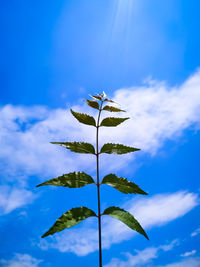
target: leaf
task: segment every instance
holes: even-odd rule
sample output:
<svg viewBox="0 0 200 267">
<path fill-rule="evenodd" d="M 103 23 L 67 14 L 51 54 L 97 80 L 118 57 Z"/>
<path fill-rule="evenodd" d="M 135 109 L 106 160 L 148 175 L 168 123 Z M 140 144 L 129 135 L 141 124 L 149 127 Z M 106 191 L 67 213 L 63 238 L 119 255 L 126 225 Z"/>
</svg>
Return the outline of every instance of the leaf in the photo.
<svg viewBox="0 0 200 267">
<path fill-rule="evenodd" d="M 72 188 L 80 188 L 85 186 L 89 184 L 95 184 L 95 183 L 92 177 L 89 175 L 83 172 L 71 172 L 73 173 L 63 174 L 63 175 L 56 178 L 54 178 L 38 185 L 36 186 L 38 187 L 46 185 L 50 185 L 67 187 Z"/>
<path fill-rule="evenodd" d="M 100 153 L 115 154 L 124 154 L 132 152 L 139 151 L 140 149 L 132 147 L 126 146 L 125 146 L 122 144 L 118 144 L 106 143 L 106 145 L 105 143 L 101 149 Z"/>
<path fill-rule="evenodd" d="M 107 99 L 104 99 L 104 101 L 112 103 L 116 103 L 112 100 L 110 99 L 105 98 Z"/>
<path fill-rule="evenodd" d="M 73 208 L 65 213 L 58 219 L 57 219 L 55 223 L 42 237 L 43 238 L 49 235 L 53 235 L 54 233 L 59 232 L 67 228 L 70 228 L 76 225 L 82 221 L 90 217 L 96 216 L 96 214 L 90 209 L 86 207 L 79 207 L 77 208 Z"/>
<path fill-rule="evenodd" d="M 126 120 L 130 118 L 122 118 L 110 117 L 108 118 L 103 119 L 100 125 L 101 126 L 112 127 L 117 126 Z"/>
<path fill-rule="evenodd" d="M 124 110 L 122 110 L 118 108 L 111 106 L 108 105 L 104 106 L 103 110 L 109 111 L 112 112 L 127 112 Z"/>
<path fill-rule="evenodd" d="M 140 194 L 147 195 L 147 193 L 143 191 L 143 190 L 139 188 L 139 186 L 134 183 L 129 181 L 125 178 L 119 177 L 114 174 L 110 174 L 106 176 L 105 176 L 102 181 L 102 184 L 106 184 L 111 186 L 113 187 L 119 191 L 123 193 L 129 194 L 128 193 L 132 194 L 132 193 L 136 194 Z"/>
<path fill-rule="evenodd" d="M 93 117 L 86 114 L 76 112 L 71 109 L 70 110 L 71 112 L 76 119 L 81 123 L 88 125 L 96 126 L 96 122 L 94 118 Z"/>
<path fill-rule="evenodd" d="M 101 102 L 102 98 L 101 96 L 100 96 L 90 95 L 93 99 L 100 100 Z"/>
<path fill-rule="evenodd" d="M 49 143 L 56 144 L 62 146 L 63 146 L 67 149 L 71 150 L 73 152 L 80 153 L 91 154 L 95 154 L 95 150 L 93 146 L 94 145 L 88 144 L 90 143 L 80 142 L 51 142 Z"/>
<path fill-rule="evenodd" d="M 87 104 L 91 107 L 96 109 L 99 110 L 99 103 L 96 101 L 94 101 L 86 99 Z"/>
<path fill-rule="evenodd" d="M 147 235 L 139 223 L 134 217 L 133 215 L 126 211 L 120 208 L 116 207 L 109 207 L 104 211 L 103 215 L 109 215 L 121 221 L 125 224 L 130 228 L 133 230 L 134 230 L 143 235 L 149 240 L 149 239 Z"/>
</svg>

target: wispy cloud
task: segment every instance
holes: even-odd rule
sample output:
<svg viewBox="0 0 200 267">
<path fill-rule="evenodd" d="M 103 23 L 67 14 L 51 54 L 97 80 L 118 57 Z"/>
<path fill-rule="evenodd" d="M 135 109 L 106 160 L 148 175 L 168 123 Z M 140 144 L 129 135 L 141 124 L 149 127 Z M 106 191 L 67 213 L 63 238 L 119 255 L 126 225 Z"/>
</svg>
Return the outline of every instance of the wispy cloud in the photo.
<svg viewBox="0 0 200 267">
<path fill-rule="evenodd" d="M 187 79 L 181 86 L 170 88 L 165 83 L 161 83 L 151 80 L 149 85 L 138 88 L 134 87 L 129 89 L 122 89 L 117 91 L 115 95 L 115 100 L 120 103 L 124 103 L 124 108 L 128 109 L 131 119 L 127 123 L 126 129 L 120 132 L 120 138 L 130 143 L 140 147 L 146 152 L 153 154 L 162 146 L 164 141 L 168 139 L 175 138 L 180 135 L 182 131 L 194 124 L 199 124 L 200 120 L 200 86 L 199 88 L 200 80 L 200 70 Z M 129 131 L 130 128 L 133 131 Z"/>
<path fill-rule="evenodd" d="M 28 204 L 32 203 L 36 196 L 31 192 L 22 188 L 16 188 L 14 187 L 12 188 L 8 186 L 0 186 L 0 215 L 8 214 L 9 213 L 16 209 Z"/>
<path fill-rule="evenodd" d="M 173 263 L 165 265 L 159 266 L 157 267 L 199 267 L 200 265 L 200 257 L 194 257 L 190 258 L 187 259 L 183 260 L 182 260 L 178 262 Z"/>
<path fill-rule="evenodd" d="M 0 259 L 0 263 L 2 267 L 38 267 L 42 260 L 39 260 L 27 254 L 15 254 L 15 256 L 11 259 L 10 260 Z"/>
<path fill-rule="evenodd" d="M 140 251 L 135 250 L 135 254 L 134 255 L 131 253 L 124 253 L 127 259 L 126 260 L 122 260 L 115 258 L 112 259 L 111 262 L 103 266 L 106 267 L 127 267 L 142 266 L 146 266 L 146 264 L 151 262 L 152 260 L 157 258 L 158 257 L 160 252 L 164 251 L 168 251 L 173 249 L 176 244 L 177 246 L 178 242 L 177 240 L 173 240 L 170 244 L 167 244 L 156 247 L 150 247 Z"/>
<path fill-rule="evenodd" d="M 193 251 L 186 252 L 180 255 L 180 256 L 185 257 L 186 257 L 196 254 L 196 250 L 191 250 Z"/>
<path fill-rule="evenodd" d="M 158 257 L 157 252 L 158 254 L 158 248 L 150 247 L 152 248 L 147 248 L 142 251 L 137 251 L 135 256 L 130 253 L 126 253 L 127 260 L 124 261 L 116 258 L 113 258 L 109 264 L 104 265 L 104 267 L 129 267 L 138 266 L 142 266 L 145 264 Z"/>
<path fill-rule="evenodd" d="M 25 180 L 27 175 L 53 176 L 68 171 L 76 170 L 84 166 L 85 169 L 89 167 L 93 172 L 93 165 L 88 158 L 92 156 L 83 156 L 74 154 L 72 158 L 70 153 L 61 148 L 49 144 L 49 141 L 87 141 L 94 143 L 95 131 L 94 127 L 89 128 L 83 125 L 78 124 L 67 109 L 59 109 L 51 110 L 44 107 L 19 107 L 8 105 L 0 108 L 0 124 L 1 130 L 0 135 L 1 145 L 0 149 L 1 171 L 3 173 L 7 172 L 10 176 L 23 175 Z M 193 125 L 199 128 L 200 116 L 200 73 L 198 70 L 194 75 L 188 78 L 182 85 L 171 88 L 164 83 L 153 81 L 141 87 L 134 87 L 117 90 L 113 96 L 116 101 L 123 104 L 123 108 L 128 110 L 128 115 L 132 119 L 115 129 L 101 129 L 101 144 L 105 141 L 114 142 L 120 142 L 141 148 L 145 153 L 155 154 L 162 146 L 165 140 L 177 138 L 184 130 Z M 112 162 L 112 157 L 107 158 L 106 156 L 101 159 L 102 167 L 107 166 L 112 169 L 119 169 L 126 163 L 133 159 L 131 154 L 121 158 L 119 164 L 108 164 L 109 160 Z M 77 105 L 74 109 L 78 111 L 85 111 L 94 112 L 82 105 Z"/>
<path fill-rule="evenodd" d="M 199 234 L 200 234 L 200 228 L 197 228 L 196 230 L 191 233 L 191 237 L 193 237 Z"/>
<path fill-rule="evenodd" d="M 199 200 L 196 194 L 181 191 L 176 193 L 156 195 L 146 200 L 140 200 L 132 199 L 124 204 L 124 208 L 128 210 L 141 222 L 142 226 L 146 229 L 163 225 L 184 215 L 196 206 L 198 205 Z M 42 249 L 55 248 L 62 252 L 73 252 L 79 256 L 83 256 L 95 251 L 98 250 L 98 240 L 97 229 L 92 222 L 95 222 L 90 220 L 88 225 L 87 222 L 80 228 L 75 228 L 68 231 L 66 230 L 58 235 L 56 235 L 52 238 L 41 241 L 39 245 Z M 119 243 L 125 240 L 131 239 L 135 234 L 135 232 L 131 230 L 126 226 L 120 222 L 103 215 L 103 230 L 102 234 L 103 238 L 103 248 L 108 249 L 113 244 Z M 168 249 L 163 247 L 163 250 Z"/>
<path fill-rule="evenodd" d="M 126 256 L 126 260 L 122 260 L 117 258 L 113 258 L 110 263 L 109 263 L 103 266 L 106 267 L 137 267 L 144 266 L 148 266 L 167 267 L 199 267 L 200 265 L 200 258 L 198 257 L 190 257 L 190 258 L 165 265 L 159 266 L 155 263 L 151 262 L 156 259 L 161 255 L 163 251 L 165 252 L 174 249 L 175 246 L 179 244 L 178 240 L 174 240 L 169 244 L 167 244 L 156 247 L 150 247 L 140 251 L 135 250 L 135 254 L 129 253 L 122 253 Z M 184 257 L 187 257 L 195 254 L 197 252 L 194 250 L 190 252 L 186 252 L 186 253 L 180 256 Z"/>
</svg>

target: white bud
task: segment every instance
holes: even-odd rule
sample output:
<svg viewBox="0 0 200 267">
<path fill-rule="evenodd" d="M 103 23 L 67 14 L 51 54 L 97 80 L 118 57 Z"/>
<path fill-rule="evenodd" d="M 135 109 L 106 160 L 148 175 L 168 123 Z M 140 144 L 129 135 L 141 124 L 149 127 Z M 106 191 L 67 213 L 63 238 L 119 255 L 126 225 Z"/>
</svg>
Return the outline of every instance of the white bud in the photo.
<svg viewBox="0 0 200 267">
<path fill-rule="evenodd" d="M 106 95 L 104 91 L 103 92 L 102 96 L 105 97 L 106 97 Z"/>
</svg>

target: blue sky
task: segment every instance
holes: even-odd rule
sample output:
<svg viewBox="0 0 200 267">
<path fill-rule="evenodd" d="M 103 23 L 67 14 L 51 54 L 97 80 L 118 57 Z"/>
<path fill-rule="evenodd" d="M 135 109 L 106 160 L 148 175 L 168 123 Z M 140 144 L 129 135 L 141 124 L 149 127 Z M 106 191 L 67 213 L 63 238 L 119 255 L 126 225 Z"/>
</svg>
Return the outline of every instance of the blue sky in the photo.
<svg viewBox="0 0 200 267">
<path fill-rule="evenodd" d="M 200 68 L 199 1 L 118 0 L 38 1 L 1 1 L 0 15 L 1 25 L 1 54 L 0 69 L 1 73 L 0 128 L 1 147 L 0 186 L 0 266 L 14 267 L 89 266 L 98 266 L 97 223 L 95 219 L 89 219 L 71 229 L 41 240 L 40 236 L 47 230 L 62 213 L 73 207 L 86 206 L 97 211 L 96 188 L 92 185 L 79 189 L 55 188 L 48 187 L 34 188 L 38 183 L 71 171 L 85 171 L 95 177 L 95 162 L 92 156 L 74 154 L 49 144 L 50 141 L 88 141 L 94 144 L 96 132 L 92 128 L 77 123 L 70 113 L 69 108 L 96 116 L 96 112 L 85 105 L 84 100 L 89 94 L 104 91 L 124 108 L 131 119 L 115 129 L 102 129 L 100 133 L 101 142 L 117 142 L 141 148 L 141 152 L 132 155 L 116 156 L 101 156 L 101 177 L 112 172 L 132 180 L 150 194 L 146 196 L 125 195 L 112 188 L 101 186 L 102 209 L 114 205 L 127 209 L 140 221 L 148 234 L 150 241 L 135 233 L 113 219 L 103 218 L 103 263 L 105 267 L 131 267 L 135 266 L 168 267 L 200 267 L 199 181 L 200 115 Z"/>
</svg>

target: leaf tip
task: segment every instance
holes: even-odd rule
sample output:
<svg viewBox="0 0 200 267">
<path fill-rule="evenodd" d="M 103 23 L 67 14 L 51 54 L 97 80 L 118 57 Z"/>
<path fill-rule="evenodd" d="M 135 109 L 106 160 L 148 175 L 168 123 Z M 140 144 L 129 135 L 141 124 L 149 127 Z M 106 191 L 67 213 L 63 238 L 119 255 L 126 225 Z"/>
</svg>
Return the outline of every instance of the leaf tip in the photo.
<svg viewBox="0 0 200 267">
<path fill-rule="evenodd" d="M 40 237 L 42 238 L 47 237 L 49 235 L 47 231 L 46 233 L 45 233 Z"/>
<path fill-rule="evenodd" d="M 149 240 L 150 240 L 146 233 L 144 235 L 148 241 Z"/>
</svg>

